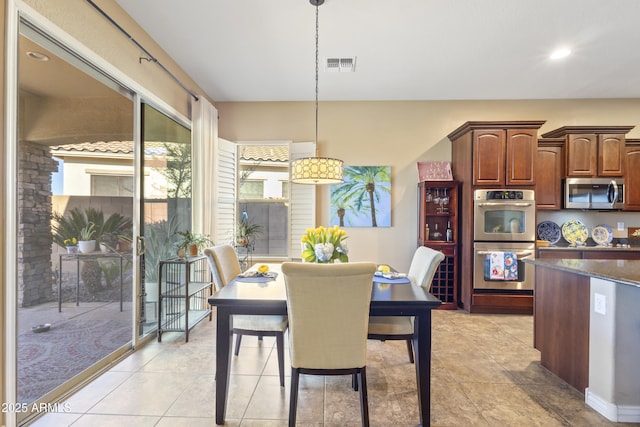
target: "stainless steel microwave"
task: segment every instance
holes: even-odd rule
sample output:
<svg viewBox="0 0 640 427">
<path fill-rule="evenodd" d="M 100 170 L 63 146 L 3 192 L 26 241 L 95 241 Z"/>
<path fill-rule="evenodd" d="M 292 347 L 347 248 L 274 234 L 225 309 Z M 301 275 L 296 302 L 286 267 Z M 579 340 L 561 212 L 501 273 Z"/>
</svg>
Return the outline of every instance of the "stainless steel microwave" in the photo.
<svg viewBox="0 0 640 427">
<path fill-rule="evenodd" d="M 607 178 L 566 178 L 564 181 L 564 208 L 574 209 L 610 210 L 623 209 L 624 201 L 624 180 L 615 178 L 613 179 Z"/>
</svg>

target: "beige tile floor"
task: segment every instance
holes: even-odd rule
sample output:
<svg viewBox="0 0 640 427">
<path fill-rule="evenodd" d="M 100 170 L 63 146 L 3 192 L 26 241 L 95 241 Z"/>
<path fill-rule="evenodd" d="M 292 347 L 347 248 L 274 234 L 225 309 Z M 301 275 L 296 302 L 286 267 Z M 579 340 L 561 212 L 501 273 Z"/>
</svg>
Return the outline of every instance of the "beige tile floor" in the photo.
<svg viewBox="0 0 640 427">
<path fill-rule="evenodd" d="M 532 317 L 508 315 L 473 315 L 458 311 L 438 311 L 433 313 L 433 352 L 431 396 L 431 426 L 615 426 L 585 405 L 583 396 L 540 366 L 538 352 L 532 348 Z M 130 356 L 66 401 L 67 412 L 50 413 L 34 422 L 33 426 L 88 426 L 92 427 L 113 426 L 214 426 L 214 378 L 215 322 L 202 322 L 192 332 L 189 343 L 178 333 L 165 333 L 162 343 L 153 342 Z M 284 389 L 279 387 L 274 340 L 267 338 L 260 345 L 255 337 L 245 337 L 239 357 L 233 357 L 232 372 L 226 426 L 287 426 L 289 378 Z M 367 370 L 371 426 L 414 426 L 419 424 L 414 369 L 408 361 L 404 342 L 385 342 L 369 341 Z M 360 426 L 358 394 L 350 389 L 350 377 L 320 377 L 302 376 L 298 414 L 298 426 Z"/>
</svg>

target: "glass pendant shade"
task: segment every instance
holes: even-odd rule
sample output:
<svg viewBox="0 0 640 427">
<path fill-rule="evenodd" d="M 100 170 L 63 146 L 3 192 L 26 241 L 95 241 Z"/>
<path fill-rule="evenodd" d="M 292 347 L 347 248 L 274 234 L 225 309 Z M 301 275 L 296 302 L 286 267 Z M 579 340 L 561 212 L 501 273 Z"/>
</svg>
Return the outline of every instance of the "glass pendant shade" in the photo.
<svg viewBox="0 0 640 427">
<path fill-rule="evenodd" d="M 292 182 L 303 184 L 334 184 L 343 182 L 343 161 L 338 159 L 319 157 L 308 157 L 295 160 L 291 162 L 291 168 L 290 173 Z"/>
</svg>

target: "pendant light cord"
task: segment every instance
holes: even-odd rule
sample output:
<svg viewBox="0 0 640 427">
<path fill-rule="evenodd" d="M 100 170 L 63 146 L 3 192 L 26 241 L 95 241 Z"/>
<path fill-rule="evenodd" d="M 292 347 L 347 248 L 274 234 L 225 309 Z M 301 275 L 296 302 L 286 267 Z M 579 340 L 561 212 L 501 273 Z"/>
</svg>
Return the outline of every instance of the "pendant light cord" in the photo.
<svg viewBox="0 0 640 427">
<path fill-rule="evenodd" d="M 317 148 L 318 136 L 318 86 L 319 64 L 319 26 L 318 11 L 319 5 L 317 1 L 315 5 L 316 12 L 315 43 L 315 143 Z"/>
</svg>

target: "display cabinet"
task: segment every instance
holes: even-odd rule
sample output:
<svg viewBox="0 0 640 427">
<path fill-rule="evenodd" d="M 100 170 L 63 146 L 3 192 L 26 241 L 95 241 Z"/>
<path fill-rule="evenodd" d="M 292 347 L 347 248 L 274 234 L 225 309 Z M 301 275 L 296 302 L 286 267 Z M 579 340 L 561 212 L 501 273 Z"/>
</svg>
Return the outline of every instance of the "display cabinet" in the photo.
<svg viewBox="0 0 640 427">
<path fill-rule="evenodd" d="M 162 342 L 162 333 L 172 331 L 185 333 L 185 342 L 189 341 L 189 331 L 198 323 L 207 317 L 212 321 L 212 312 L 208 300 L 213 291 L 213 283 L 206 256 L 201 256 L 164 260 L 159 262 L 158 287 L 158 327 L 157 334 L 158 342 Z"/>
<path fill-rule="evenodd" d="M 419 210 L 418 214 L 419 220 L 418 245 L 425 246 L 441 251 L 445 256 L 434 276 L 431 288 L 431 293 L 442 301 L 441 309 L 457 309 L 458 305 L 459 271 L 458 261 L 459 243 L 458 235 L 459 221 L 459 192 L 460 184 L 456 181 L 423 181 L 418 184 L 419 196 Z"/>
</svg>

